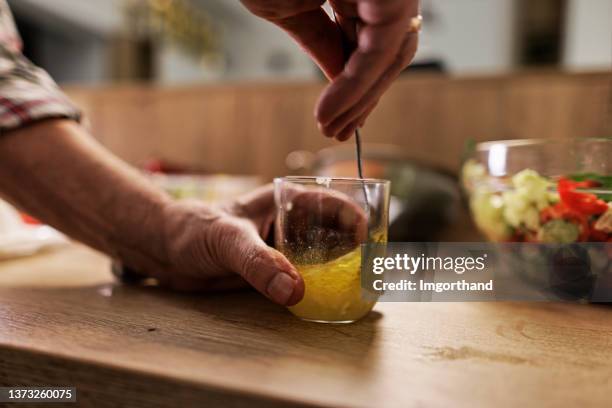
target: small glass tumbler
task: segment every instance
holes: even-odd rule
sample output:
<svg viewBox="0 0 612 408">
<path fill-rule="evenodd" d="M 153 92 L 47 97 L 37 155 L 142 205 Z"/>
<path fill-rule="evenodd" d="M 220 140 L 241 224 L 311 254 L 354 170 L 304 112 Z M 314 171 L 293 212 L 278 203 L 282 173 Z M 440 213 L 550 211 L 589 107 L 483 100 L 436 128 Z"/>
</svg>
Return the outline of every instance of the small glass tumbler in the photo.
<svg viewBox="0 0 612 408">
<path fill-rule="evenodd" d="M 275 237 L 276 248 L 285 255 L 296 268 L 305 281 L 305 292 L 303 300 L 288 309 L 302 320 L 327 323 L 351 323 L 367 315 L 377 301 L 377 296 L 361 290 L 361 243 L 387 243 L 390 182 L 385 180 L 315 177 L 286 177 L 274 179 L 277 210 Z"/>
</svg>

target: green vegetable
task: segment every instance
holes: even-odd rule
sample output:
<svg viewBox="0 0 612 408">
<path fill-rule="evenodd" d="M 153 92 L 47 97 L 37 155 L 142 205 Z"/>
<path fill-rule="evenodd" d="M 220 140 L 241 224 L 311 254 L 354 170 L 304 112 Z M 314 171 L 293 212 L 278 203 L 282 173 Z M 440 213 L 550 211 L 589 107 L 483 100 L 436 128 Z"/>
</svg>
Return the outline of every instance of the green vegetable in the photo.
<svg viewBox="0 0 612 408">
<path fill-rule="evenodd" d="M 595 173 L 578 173 L 569 176 L 568 178 L 575 181 L 579 182 L 589 180 L 594 181 L 600 184 L 599 189 L 608 190 L 612 190 L 612 175 L 602 175 Z M 610 194 L 597 194 L 597 196 L 605 201 L 612 201 L 612 193 Z"/>
<path fill-rule="evenodd" d="M 564 244 L 576 242 L 578 240 L 580 233 L 579 227 L 575 224 L 561 219 L 556 219 L 548 222 L 542 226 L 538 233 L 538 240 L 543 243 L 557 243 Z"/>
</svg>

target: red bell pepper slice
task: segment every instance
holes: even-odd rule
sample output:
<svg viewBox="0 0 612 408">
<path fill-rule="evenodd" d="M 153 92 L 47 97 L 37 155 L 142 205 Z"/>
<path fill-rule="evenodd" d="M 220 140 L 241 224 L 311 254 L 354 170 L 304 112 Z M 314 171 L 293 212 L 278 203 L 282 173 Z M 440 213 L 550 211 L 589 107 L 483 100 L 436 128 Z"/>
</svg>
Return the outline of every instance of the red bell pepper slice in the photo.
<svg viewBox="0 0 612 408">
<path fill-rule="evenodd" d="M 596 230 L 591 228 L 589 236 L 589 241 L 596 242 L 604 242 L 608 241 L 609 238 L 609 234 L 605 232 Z"/>
<path fill-rule="evenodd" d="M 596 215 L 601 214 L 607 211 L 608 207 L 607 203 L 599 198 L 594 194 L 575 191 L 578 188 L 588 188 L 598 186 L 597 182 L 586 180 L 588 181 L 577 182 L 564 178 L 559 179 L 557 188 L 561 199 L 561 202 L 571 209 L 583 215 Z"/>
</svg>

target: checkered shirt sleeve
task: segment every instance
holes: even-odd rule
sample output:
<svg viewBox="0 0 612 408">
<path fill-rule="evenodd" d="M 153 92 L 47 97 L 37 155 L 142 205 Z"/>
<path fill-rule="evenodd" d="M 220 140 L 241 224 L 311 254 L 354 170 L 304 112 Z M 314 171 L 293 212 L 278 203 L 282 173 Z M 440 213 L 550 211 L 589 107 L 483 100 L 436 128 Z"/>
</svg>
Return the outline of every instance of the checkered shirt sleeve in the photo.
<svg viewBox="0 0 612 408">
<path fill-rule="evenodd" d="M 49 118 L 67 118 L 79 121 L 81 117 L 81 112 L 62 92 L 47 73 L 30 62 L 21 52 L 22 44 L 9 8 L 5 0 L 0 0 L 0 135 L 10 130 L 41 120 Z"/>
</svg>

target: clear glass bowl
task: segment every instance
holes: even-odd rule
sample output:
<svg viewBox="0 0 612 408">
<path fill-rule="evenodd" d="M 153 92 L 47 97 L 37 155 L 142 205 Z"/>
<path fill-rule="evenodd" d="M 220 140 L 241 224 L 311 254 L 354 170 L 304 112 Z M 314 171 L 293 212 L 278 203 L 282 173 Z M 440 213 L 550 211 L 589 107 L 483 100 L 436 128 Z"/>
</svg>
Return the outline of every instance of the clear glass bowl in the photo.
<svg viewBox="0 0 612 408">
<path fill-rule="evenodd" d="M 287 177 L 275 179 L 275 196 L 277 207 L 275 238 L 276 248 L 284 254 L 298 270 L 305 282 L 305 293 L 302 301 L 288 310 L 304 320 L 329 323 L 351 323 L 367 315 L 378 299 L 362 290 L 361 279 L 361 243 L 387 243 L 390 182 L 384 180 L 317 177 Z"/>
<path fill-rule="evenodd" d="M 462 183 L 468 195 L 472 214 L 477 227 L 492 241 L 563 243 L 592 241 L 609 243 L 612 236 L 612 138 L 576 138 L 572 139 L 529 139 L 485 142 L 475 145 L 462 169 Z"/>
</svg>

